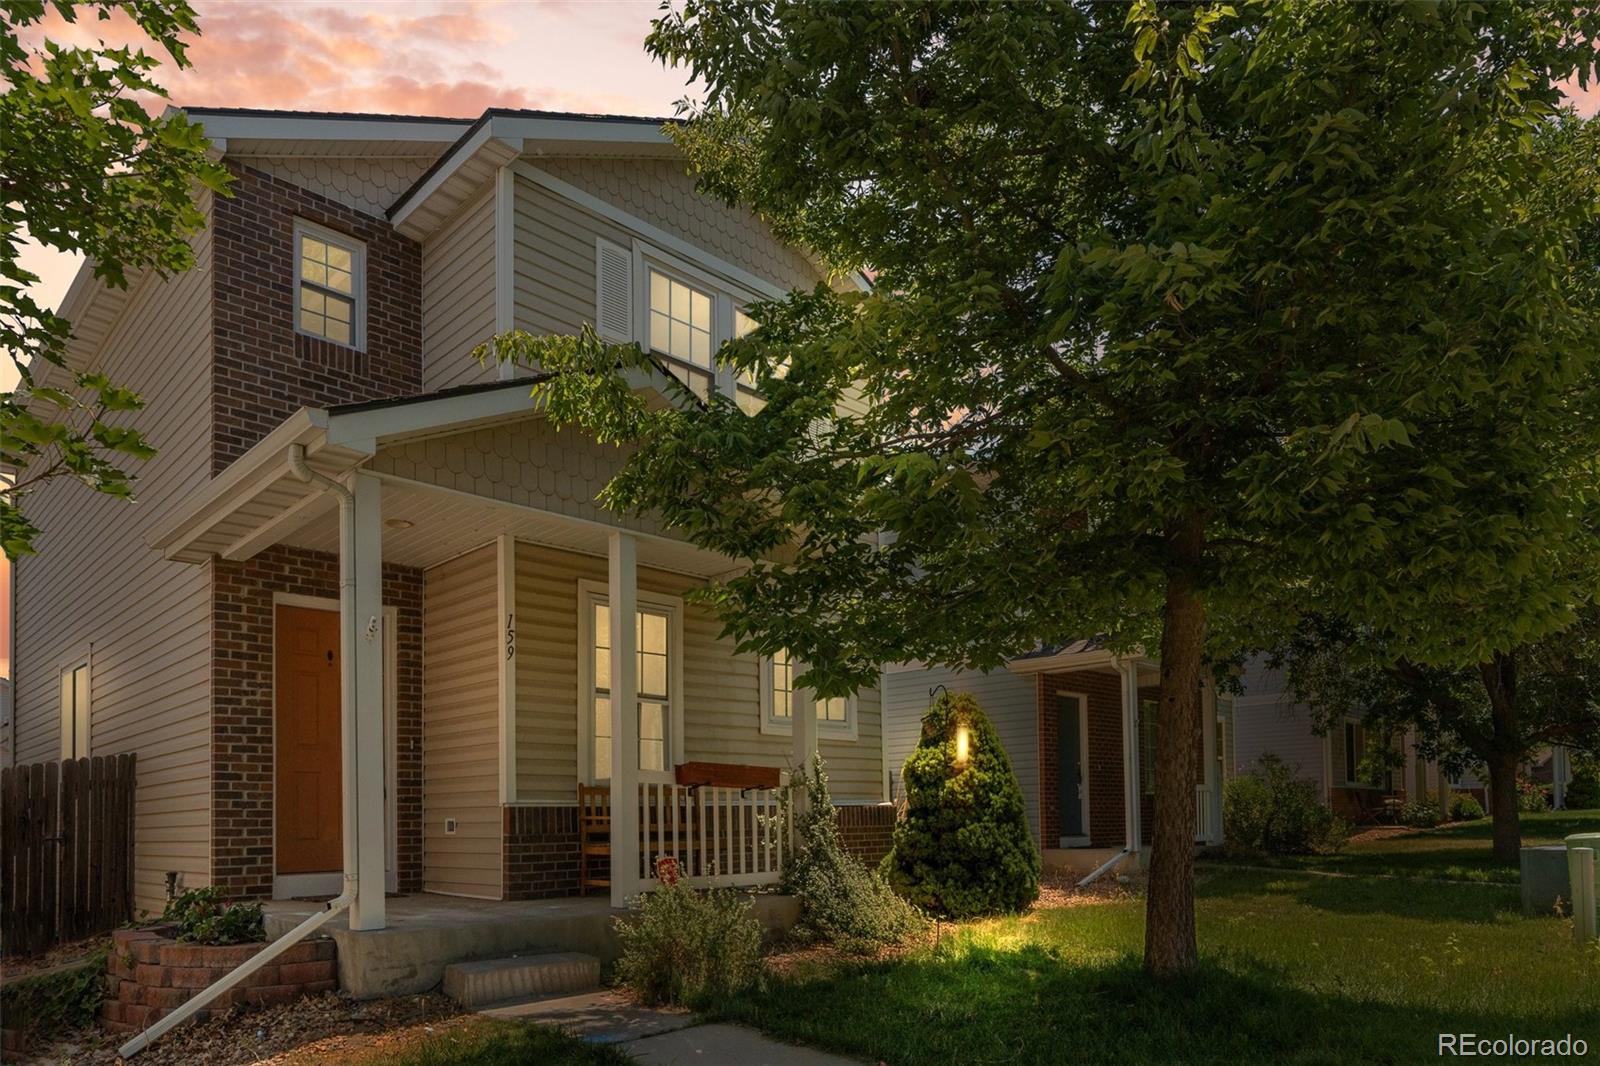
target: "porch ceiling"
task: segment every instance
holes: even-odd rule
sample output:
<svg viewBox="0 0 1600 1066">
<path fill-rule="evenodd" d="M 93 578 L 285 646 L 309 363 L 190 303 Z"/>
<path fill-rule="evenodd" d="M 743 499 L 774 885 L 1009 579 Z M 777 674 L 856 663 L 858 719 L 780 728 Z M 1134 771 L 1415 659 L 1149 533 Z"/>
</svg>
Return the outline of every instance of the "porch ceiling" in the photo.
<svg viewBox="0 0 1600 1066">
<path fill-rule="evenodd" d="M 426 569 L 489 543 L 501 535 L 591 555 L 606 556 L 612 528 L 590 520 L 532 508 L 386 475 L 378 475 L 382 481 L 382 556 L 385 562 Z M 735 565 L 726 557 L 657 535 L 637 533 L 637 557 L 640 565 L 696 576 L 714 576 L 728 573 Z M 283 538 L 281 543 L 312 550 L 336 553 L 339 545 L 338 512 L 332 509 L 311 518 Z"/>
</svg>

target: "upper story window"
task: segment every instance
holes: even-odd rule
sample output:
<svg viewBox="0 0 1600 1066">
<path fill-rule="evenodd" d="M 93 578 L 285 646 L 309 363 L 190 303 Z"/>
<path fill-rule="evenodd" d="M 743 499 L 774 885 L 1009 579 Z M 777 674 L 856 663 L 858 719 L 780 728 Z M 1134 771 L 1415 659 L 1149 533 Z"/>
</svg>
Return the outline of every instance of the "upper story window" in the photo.
<svg viewBox="0 0 1600 1066">
<path fill-rule="evenodd" d="M 764 733 L 786 734 L 792 732 L 792 709 L 796 695 L 794 678 L 800 671 L 798 665 L 785 650 L 762 661 L 761 727 Z M 855 739 L 857 735 L 857 700 L 852 696 L 809 700 L 814 709 L 818 723 L 818 736 L 825 737 Z"/>
<path fill-rule="evenodd" d="M 365 245 L 353 238 L 303 220 L 295 220 L 295 322 L 297 332 L 358 349 L 364 349 Z"/>
<path fill-rule="evenodd" d="M 707 370 L 711 370 L 712 337 L 712 295 L 656 268 L 650 268 L 649 341 L 651 349 L 668 357 Z"/>
</svg>

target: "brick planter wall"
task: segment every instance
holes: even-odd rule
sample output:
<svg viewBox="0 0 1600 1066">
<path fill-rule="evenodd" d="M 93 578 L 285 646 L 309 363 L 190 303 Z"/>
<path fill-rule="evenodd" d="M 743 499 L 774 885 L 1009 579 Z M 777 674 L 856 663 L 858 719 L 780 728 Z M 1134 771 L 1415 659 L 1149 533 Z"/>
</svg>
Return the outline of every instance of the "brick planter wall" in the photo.
<svg viewBox="0 0 1600 1066">
<path fill-rule="evenodd" d="M 506 899 L 517 900 L 541 899 L 577 895 L 579 888 L 579 809 L 574 806 L 508 806 L 503 808 L 503 884 Z M 598 876 L 605 877 L 604 858 L 599 860 Z"/>
<path fill-rule="evenodd" d="M 841 842 L 849 853 L 874 870 L 892 847 L 892 835 L 897 816 L 897 808 L 891 804 L 836 806 L 835 817 Z"/>
<path fill-rule="evenodd" d="M 211 947 L 182 943 L 164 936 L 162 927 L 116 930 L 108 963 L 108 997 L 101 1006 L 102 1023 L 112 1032 L 136 1033 L 177 1008 L 265 948 L 264 943 Z M 329 939 L 316 939 L 297 944 L 197 1014 L 202 1020 L 212 1013 L 235 1005 L 266 1006 L 287 1003 L 306 995 L 337 989 L 336 945 Z"/>
<path fill-rule="evenodd" d="M 212 735 L 212 880 L 234 898 L 268 898 L 273 880 L 274 592 L 337 599 L 338 561 L 335 555 L 276 545 L 246 562 L 212 562 L 213 698 Z M 397 609 L 396 688 L 396 798 L 398 886 L 401 892 L 420 891 L 422 866 L 421 671 L 423 578 L 420 570 L 384 564 L 382 602 Z"/>
</svg>

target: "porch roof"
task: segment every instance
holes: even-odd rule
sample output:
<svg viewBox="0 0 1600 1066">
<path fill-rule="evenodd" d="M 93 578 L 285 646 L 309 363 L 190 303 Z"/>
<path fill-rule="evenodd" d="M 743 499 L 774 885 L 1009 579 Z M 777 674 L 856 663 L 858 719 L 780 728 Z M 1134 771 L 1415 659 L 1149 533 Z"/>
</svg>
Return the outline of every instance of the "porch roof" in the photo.
<svg viewBox="0 0 1600 1066">
<path fill-rule="evenodd" d="M 543 418 L 528 399 L 535 376 L 383 401 L 299 410 L 241 456 L 171 517 L 149 533 L 148 543 L 169 559 L 200 564 L 214 558 L 244 561 L 276 543 L 329 552 L 339 551 L 338 499 L 318 484 L 302 480 L 291 467 L 291 457 L 301 448 L 307 467 L 336 480 L 367 464 L 382 447 L 408 440 Z M 604 555 L 612 524 L 379 472 L 382 482 L 383 560 L 424 569 L 467 552 L 503 534 L 588 554 Z M 667 536 L 635 530 L 640 564 L 697 576 L 718 576 L 734 568 L 731 559 Z"/>
</svg>

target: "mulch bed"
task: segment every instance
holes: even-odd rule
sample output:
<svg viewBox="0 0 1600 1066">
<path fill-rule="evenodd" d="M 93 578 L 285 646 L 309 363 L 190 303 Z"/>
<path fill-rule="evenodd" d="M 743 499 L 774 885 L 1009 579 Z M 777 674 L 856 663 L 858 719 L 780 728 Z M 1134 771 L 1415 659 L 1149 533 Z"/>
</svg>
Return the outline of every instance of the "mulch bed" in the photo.
<svg viewBox="0 0 1600 1066">
<path fill-rule="evenodd" d="M 85 961 L 99 949 L 111 943 L 109 933 L 57 945 L 40 954 L 22 957 L 8 956 L 0 959 L 0 985 L 55 970 L 67 968 Z"/>
<path fill-rule="evenodd" d="M 137 1066 L 182 1066 L 196 1062 L 216 1066 L 243 1066 L 264 1061 L 285 1064 L 349 1062 L 376 1055 L 386 1057 L 444 1027 L 462 1023 L 463 1013 L 458 1005 L 439 994 L 357 1002 L 334 992 L 283 1005 L 257 1009 L 234 1008 L 211 1020 L 178 1028 L 135 1058 Z M 97 1029 L 74 1038 L 35 1048 L 21 1062 L 111 1065 L 121 1061 L 116 1050 L 124 1040 Z"/>
</svg>

